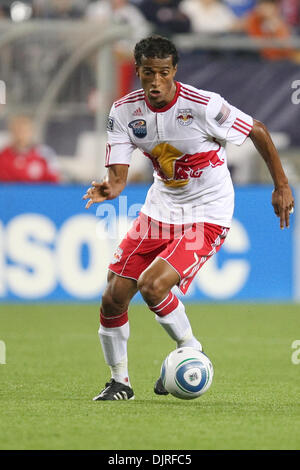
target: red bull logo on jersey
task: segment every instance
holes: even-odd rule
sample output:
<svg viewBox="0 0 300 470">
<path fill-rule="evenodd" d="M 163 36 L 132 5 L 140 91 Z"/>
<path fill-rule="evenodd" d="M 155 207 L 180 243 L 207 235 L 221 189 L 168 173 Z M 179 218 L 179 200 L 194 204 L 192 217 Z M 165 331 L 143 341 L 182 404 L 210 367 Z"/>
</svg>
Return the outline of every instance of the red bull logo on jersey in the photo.
<svg viewBox="0 0 300 470">
<path fill-rule="evenodd" d="M 193 116 L 191 109 L 179 109 L 176 119 L 179 124 L 183 126 L 187 126 L 191 124 L 193 120 L 194 117 Z"/>
<path fill-rule="evenodd" d="M 113 261 L 112 259 L 111 264 L 114 264 L 120 261 L 122 257 L 123 253 L 123 250 L 119 247 L 118 247 L 115 252 L 113 256 Z"/>
<path fill-rule="evenodd" d="M 185 186 L 191 178 L 200 178 L 205 168 L 211 167 L 213 168 L 224 164 L 224 160 L 220 159 L 218 152 L 222 146 L 219 143 L 217 150 L 211 150 L 207 152 L 201 152 L 193 154 L 182 154 L 179 150 L 167 143 L 156 145 L 150 154 L 145 153 L 152 161 L 154 168 L 166 185 L 173 187 L 178 187 Z"/>
<path fill-rule="evenodd" d="M 184 155 L 175 161 L 174 170 L 174 180 L 187 180 L 191 178 L 199 178 L 203 172 L 203 169 L 209 167 L 213 168 L 224 164 L 224 161 L 219 158 L 218 152 L 221 146 L 219 146 L 218 150 L 212 150 L 208 152 L 202 152 L 191 155 L 187 154 Z"/>
</svg>

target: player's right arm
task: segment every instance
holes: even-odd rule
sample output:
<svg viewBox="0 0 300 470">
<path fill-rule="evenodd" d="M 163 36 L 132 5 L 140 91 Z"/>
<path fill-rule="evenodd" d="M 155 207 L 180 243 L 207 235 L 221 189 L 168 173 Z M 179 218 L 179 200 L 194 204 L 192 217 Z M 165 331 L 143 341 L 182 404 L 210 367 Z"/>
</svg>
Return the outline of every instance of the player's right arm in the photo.
<svg viewBox="0 0 300 470">
<path fill-rule="evenodd" d="M 128 165 L 120 165 L 116 164 L 109 167 L 107 175 L 105 179 L 101 182 L 93 181 L 87 191 L 83 198 L 88 201 L 85 207 L 87 209 L 93 204 L 102 202 L 106 200 L 110 200 L 118 197 L 125 187 L 126 186 L 128 170 Z"/>
<path fill-rule="evenodd" d="M 128 170 L 131 160 L 131 156 L 136 147 L 131 140 L 128 131 L 126 109 L 121 107 L 121 111 L 113 105 L 108 119 L 107 128 L 108 139 L 106 149 L 105 165 L 108 169 L 107 174 L 103 181 L 99 182 L 93 181 L 82 199 L 89 200 L 85 206 L 87 210 L 93 203 L 100 203 L 106 200 L 110 200 L 118 197 L 125 187 L 127 180 Z"/>
</svg>

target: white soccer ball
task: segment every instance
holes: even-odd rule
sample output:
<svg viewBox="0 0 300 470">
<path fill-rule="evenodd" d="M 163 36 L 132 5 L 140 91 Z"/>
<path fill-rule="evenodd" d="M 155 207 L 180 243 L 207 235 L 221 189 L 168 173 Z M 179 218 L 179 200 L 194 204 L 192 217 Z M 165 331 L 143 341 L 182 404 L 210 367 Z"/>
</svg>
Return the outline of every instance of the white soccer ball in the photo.
<svg viewBox="0 0 300 470">
<path fill-rule="evenodd" d="M 194 399 L 205 393 L 211 387 L 214 372 L 212 363 L 208 357 L 202 352 L 190 347 L 182 347 L 171 352 L 164 361 L 161 368 L 161 379 L 166 390 L 175 397 L 188 400 L 190 399 Z"/>
</svg>

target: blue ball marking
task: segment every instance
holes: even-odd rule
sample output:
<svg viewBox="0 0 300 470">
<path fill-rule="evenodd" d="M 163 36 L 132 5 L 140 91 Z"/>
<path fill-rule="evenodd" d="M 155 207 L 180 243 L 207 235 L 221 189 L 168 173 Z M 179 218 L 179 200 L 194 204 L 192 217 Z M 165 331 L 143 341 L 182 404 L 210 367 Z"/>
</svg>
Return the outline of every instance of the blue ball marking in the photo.
<svg viewBox="0 0 300 470">
<path fill-rule="evenodd" d="M 176 379 L 181 387 L 185 389 L 185 390 L 189 392 L 196 393 L 202 390 L 202 389 L 205 385 L 207 381 L 207 373 L 206 368 L 202 362 L 198 361 L 191 361 L 191 362 L 184 364 L 177 370 L 176 375 Z M 190 369 L 194 369 L 192 368 L 196 368 L 200 369 L 201 373 L 201 379 L 199 384 L 198 385 L 194 386 L 189 383 L 184 379 L 184 374 Z"/>
</svg>

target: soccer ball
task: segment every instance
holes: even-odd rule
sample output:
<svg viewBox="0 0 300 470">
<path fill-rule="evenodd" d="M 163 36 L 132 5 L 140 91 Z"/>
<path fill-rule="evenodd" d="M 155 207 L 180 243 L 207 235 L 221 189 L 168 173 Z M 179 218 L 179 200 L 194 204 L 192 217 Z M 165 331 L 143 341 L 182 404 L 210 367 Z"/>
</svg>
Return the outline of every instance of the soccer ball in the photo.
<svg viewBox="0 0 300 470">
<path fill-rule="evenodd" d="M 212 364 L 209 358 L 202 352 L 190 347 L 182 347 L 171 352 L 164 361 L 161 368 L 161 379 L 166 390 L 175 397 L 187 400 L 196 398 L 205 393 L 210 388 L 212 381 L 214 372 Z"/>
</svg>

